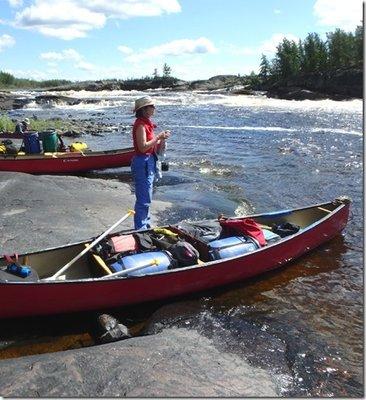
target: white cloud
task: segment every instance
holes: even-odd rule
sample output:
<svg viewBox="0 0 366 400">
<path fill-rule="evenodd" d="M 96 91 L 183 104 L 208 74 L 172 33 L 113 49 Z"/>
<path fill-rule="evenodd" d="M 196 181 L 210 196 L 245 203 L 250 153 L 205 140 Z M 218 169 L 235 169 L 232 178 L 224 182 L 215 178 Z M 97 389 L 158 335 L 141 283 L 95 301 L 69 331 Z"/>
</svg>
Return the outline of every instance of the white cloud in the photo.
<svg viewBox="0 0 366 400">
<path fill-rule="evenodd" d="M 45 53 L 41 53 L 40 56 L 41 59 L 51 61 L 59 61 L 64 59 L 64 56 L 60 53 L 52 52 L 49 52 Z"/>
<path fill-rule="evenodd" d="M 289 34 L 277 33 L 271 36 L 271 38 L 263 42 L 259 48 L 259 53 L 270 54 L 274 54 L 276 51 L 277 46 L 282 42 L 284 38 L 288 39 L 288 40 L 297 42 L 300 39 L 295 35 L 288 33 Z"/>
<path fill-rule="evenodd" d="M 193 80 L 206 79 L 218 75 L 236 75 L 238 74 L 243 75 L 251 73 L 253 71 L 258 71 L 258 62 L 246 64 L 241 58 L 233 61 L 228 61 L 226 62 L 221 59 L 216 58 L 212 58 L 209 63 L 205 60 L 198 56 L 193 56 L 188 59 L 183 59 L 176 62 L 169 62 L 169 65 L 172 69 L 172 75 L 184 80 L 192 81 Z"/>
<path fill-rule="evenodd" d="M 211 41 L 206 38 L 201 37 L 201 38 L 195 40 L 187 39 L 176 40 L 135 53 L 131 54 L 130 56 L 126 57 L 126 60 L 132 62 L 138 62 L 146 59 L 150 59 L 162 57 L 167 56 L 178 56 L 188 54 L 196 54 L 213 53 L 217 51 L 214 45 Z"/>
<path fill-rule="evenodd" d="M 69 48 L 71 49 L 66 49 L 60 52 L 54 52 L 40 53 L 40 59 L 48 61 L 48 65 L 53 67 L 57 66 L 59 62 L 66 62 L 70 61 L 74 63 L 73 67 L 80 70 L 85 71 L 92 71 L 96 68 L 94 65 L 85 61 L 82 55 L 80 55 L 76 50 Z"/>
<path fill-rule="evenodd" d="M 50 61 L 46 63 L 48 64 L 47 65 L 52 68 L 56 68 L 58 67 L 58 63 L 54 61 Z"/>
<path fill-rule="evenodd" d="M 123 45 L 117 47 L 117 49 L 123 54 L 124 54 L 128 55 L 133 53 L 133 50 L 130 48 L 126 46 L 121 46 Z"/>
<path fill-rule="evenodd" d="M 47 36 L 51 36 L 66 40 L 69 40 L 80 37 L 85 37 L 87 32 L 92 29 L 100 28 L 104 26 L 106 18 L 103 14 L 91 11 L 84 7 L 80 7 L 76 1 L 72 0 L 55 0 L 51 2 L 47 0 L 37 0 L 34 4 L 17 13 L 15 18 L 16 26 L 35 30 Z"/>
<path fill-rule="evenodd" d="M 10 6 L 15 8 L 17 7 L 21 7 L 23 4 L 23 0 L 8 0 L 8 2 Z"/>
<path fill-rule="evenodd" d="M 53 52 L 41 53 L 40 56 L 41 59 L 51 61 L 61 61 L 66 60 L 81 61 L 83 58 L 76 50 L 72 49 L 66 49 L 60 52 Z"/>
<path fill-rule="evenodd" d="M 158 16 L 164 13 L 173 13 L 180 12 L 181 8 L 177 0 L 82 0 L 81 2 L 84 6 L 113 18 L 125 19 L 133 17 L 143 17 Z"/>
<path fill-rule="evenodd" d="M 60 71 L 56 68 L 49 68 L 47 72 L 49 79 L 55 78 L 56 77 L 60 75 Z"/>
<path fill-rule="evenodd" d="M 81 61 L 76 64 L 75 63 L 75 68 L 80 69 L 84 71 L 92 71 L 96 68 L 95 67 L 93 64 L 83 61 Z"/>
<path fill-rule="evenodd" d="M 12 36 L 6 34 L 2 34 L 4 35 L 0 36 L 0 52 L 7 48 L 9 48 L 15 45 L 16 41 L 15 40 Z"/>
<path fill-rule="evenodd" d="M 82 60 L 83 57 L 75 50 L 73 49 L 66 49 L 62 52 L 66 59 L 68 59 L 78 61 Z"/>
<path fill-rule="evenodd" d="M 231 46 L 230 50 L 232 54 L 239 55 L 243 55 L 250 56 L 263 54 L 270 55 L 275 54 L 277 46 L 282 42 L 284 38 L 293 41 L 298 42 L 299 38 L 291 33 L 286 34 L 280 33 L 274 33 L 269 39 L 264 41 L 257 47 L 248 47 L 240 48 Z"/>
<path fill-rule="evenodd" d="M 361 25 L 362 15 L 362 0 L 316 0 L 313 10 L 315 17 L 317 18 L 320 25 L 333 26 L 349 31 L 353 31 L 357 25 Z"/>
<path fill-rule="evenodd" d="M 45 80 L 50 79 L 50 74 L 44 71 L 34 70 L 29 70 L 31 69 L 26 70 L 22 70 L 6 69 L 6 73 L 7 72 L 19 78 L 31 79 L 40 80 Z"/>
<path fill-rule="evenodd" d="M 43 60 L 48 61 L 47 65 L 50 67 L 54 67 L 59 66 L 60 60 L 64 64 L 69 61 L 73 63 L 73 67 L 82 71 L 86 71 L 88 72 L 95 71 L 96 67 L 92 64 L 84 60 L 84 57 L 75 50 L 73 49 L 66 49 L 59 52 L 51 51 L 47 53 L 41 53 L 39 57 Z"/>
<path fill-rule="evenodd" d="M 22 28 L 35 30 L 46 36 L 56 37 L 65 40 L 71 40 L 77 38 L 85 37 L 90 30 L 102 28 L 109 18 L 120 19 L 125 19 L 135 17 L 145 17 L 158 16 L 164 13 L 173 13 L 180 12 L 181 8 L 177 0 L 51 0 L 33 0 L 31 5 L 18 12 L 15 17 L 15 25 Z M 8 0 L 14 3 L 21 0 Z"/>
<path fill-rule="evenodd" d="M 274 9 L 274 14 L 280 14 L 283 12 L 279 9 Z"/>
</svg>

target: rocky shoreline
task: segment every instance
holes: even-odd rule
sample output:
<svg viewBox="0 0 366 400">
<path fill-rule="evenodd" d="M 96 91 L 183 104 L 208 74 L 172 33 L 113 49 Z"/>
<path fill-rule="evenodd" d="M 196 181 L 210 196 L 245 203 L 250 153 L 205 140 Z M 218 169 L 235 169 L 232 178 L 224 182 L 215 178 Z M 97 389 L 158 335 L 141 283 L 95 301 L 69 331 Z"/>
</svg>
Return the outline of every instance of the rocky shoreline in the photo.
<svg viewBox="0 0 366 400">
<path fill-rule="evenodd" d="M 357 98 L 363 98 L 363 71 L 359 69 L 338 70 L 333 75 L 319 74 L 309 74 L 300 76 L 296 78 L 264 85 L 252 85 L 248 82 L 248 78 L 235 75 L 218 75 L 205 80 L 198 80 L 189 82 L 172 78 L 136 79 L 125 81 L 120 80 L 92 81 L 79 82 L 67 85 L 45 89 L 41 92 L 49 91 L 53 93 L 37 95 L 33 98 L 26 97 L 6 92 L 0 92 L 0 110 L 5 111 L 15 109 L 21 109 L 28 104 L 33 101 L 42 106 L 48 106 L 56 103 L 62 103 L 72 106 L 82 102 L 91 103 L 97 103 L 98 99 L 83 99 L 62 95 L 55 94 L 55 92 L 76 91 L 107 91 L 118 90 L 129 91 L 133 90 L 140 91 L 155 89 L 162 89 L 174 91 L 203 91 L 207 93 L 222 93 L 232 95 L 252 95 L 260 92 L 267 97 L 290 100 L 320 100 L 324 99 L 339 100 L 347 100 Z"/>
<path fill-rule="evenodd" d="M 123 341 L 75 349 L 43 354 L 0 360 L 0 397 L 11 397 L 179 397 L 184 396 L 207 397 L 270 397 L 279 395 L 281 379 L 291 379 L 289 369 L 283 356 L 283 343 L 250 323 L 241 328 L 244 339 L 234 346 L 247 354 L 235 354 L 232 350 L 224 348 L 231 331 L 225 329 L 222 336 L 225 340 L 210 338 L 208 332 L 200 332 L 202 325 L 202 313 L 186 301 L 163 306 L 152 315 L 141 334 Z M 20 173 L 0 172 L 0 193 L 2 224 L 0 228 L 0 245 L 3 253 L 28 252 L 74 242 L 100 234 L 123 215 L 133 205 L 134 197 L 128 184 L 110 180 L 90 179 L 73 176 L 34 176 Z M 254 360 L 255 350 L 259 345 L 264 353 L 268 345 L 276 349 L 271 355 L 276 372 L 266 369 L 261 356 Z M 153 224 L 160 224 L 171 204 L 154 200 L 152 208 Z M 32 336 L 28 331 L 29 325 L 24 322 L 20 325 L 21 344 L 25 345 Z M 2 324 L 1 335 L 11 332 L 16 321 L 8 320 Z M 120 229 L 130 229 L 132 221 L 124 221 Z M 2 338 L 0 348 L 5 350 L 9 343 Z M 212 321 L 209 317 L 204 325 L 209 327 Z M 31 325 L 37 324 L 33 319 Z M 26 196 L 18 196 L 26 192 Z"/>
<path fill-rule="evenodd" d="M 363 99 L 363 71 L 360 69 L 346 69 L 335 71 L 332 75 L 326 74 L 318 74 L 312 73 L 306 74 L 284 81 L 279 81 L 269 86 L 263 88 L 267 90 L 267 96 L 283 99 L 296 100 L 320 100 L 324 99 L 339 100 L 347 100 L 356 98 Z"/>
</svg>

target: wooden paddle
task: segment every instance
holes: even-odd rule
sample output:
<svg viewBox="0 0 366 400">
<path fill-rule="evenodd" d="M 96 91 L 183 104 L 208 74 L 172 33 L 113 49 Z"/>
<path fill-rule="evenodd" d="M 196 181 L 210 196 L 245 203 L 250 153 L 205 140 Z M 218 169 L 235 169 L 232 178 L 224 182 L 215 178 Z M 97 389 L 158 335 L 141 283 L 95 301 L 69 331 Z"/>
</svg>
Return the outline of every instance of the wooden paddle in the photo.
<svg viewBox="0 0 366 400">
<path fill-rule="evenodd" d="M 136 212 L 132 210 L 129 210 L 126 215 L 125 215 L 119 220 L 109 228 L 101 235 L 91 243 L 87 245 L 85 249 L 66 264 L 57 272 L 52 276 L 45 279 L 46 280 L 54 280 L 64 272 L 73 264 L 85 254 L 98 243 L 114 229 L 119 225 L 131 215 L 132 215 Z"/>
</svg>

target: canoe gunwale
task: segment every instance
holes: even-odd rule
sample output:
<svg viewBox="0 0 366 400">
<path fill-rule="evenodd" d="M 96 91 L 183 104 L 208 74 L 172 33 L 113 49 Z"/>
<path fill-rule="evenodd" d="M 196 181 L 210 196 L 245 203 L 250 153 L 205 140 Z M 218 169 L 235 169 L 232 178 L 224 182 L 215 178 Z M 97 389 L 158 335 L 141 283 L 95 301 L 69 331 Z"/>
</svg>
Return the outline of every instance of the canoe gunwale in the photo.
<svg viewBox="0 0 366 400">
<path fill-rule="evenodd" d="M 20 154 L 0 154 L 0 161 L 10 160 L 13 161 L 24 161 L 22 160 L 30 161 L 49 160 L 53 158 L 62 159 L 73 158 L 106 156 L 111 155 L 126 154 L 134 151 L 134 147 L 129 147 L 127 148 L 117 149 L 103 150 L 91 151 L 79 152 L 81 151 L 73 152 L 48 152 L 49 154 L 40 153 L 19 155 Z"/>
<path fill-rule="evenodd" d="M 4 154 L 0 154 L 0 171 L 9 172 L 18 172 L 34 174 L 65 174 L 112 168 L 126 167 L 130 166 L 132 158 L 135 153 L 133 147 L 128 148 L 96 151 L 80 152 L 73 152 L 41 154 L 20 155 Z"/>
<path fill-rule="evenodd" d="M 221 264 L 224 262 L 236 261 L 240 259 L 245 260 L 256 256 L 261 253 L 268 251 L 269 248 L 284 246 L 298 237 L 303 235 L 330 219 L 343 208 L 347 206 L 346 202 L 339 201 L 339 205 L 332 211 L 313 223 L 301 229 L 296 233 L 283 238 L 279 242 L 274 242 L 245 254 L 212 261 L 206 261 L 201 264 L 194 265 L 161 271 L 154 273 L 136 276 L 118 276 L 110 277 L 106 276 L 63 280 L 51 280 L 41 279 L 36 282 L 12 282 L 0 283 L 0 285 L 31 285 L 66 284 L 76 284 L 100 282 L 122 281 L 136 279 L 145 279 L 151 276 L 158 276 L 183 272 L 195 269 L 199 269 L 203 268 L 207 269 Z M 90 239 L 63 246 L 53 247 L 29 253 L 20 254 L 19 257 L 23 257 L 29 255 L 34 255 L 67 247 L 80 246 L 80 245 L 90 243 Z M 306 207 L 301 207 L 287 211 L 295 212 L 324 206 L 334 204 L 338 199 L 333 200 L 335 201 L 311 205 Z M 277 215 L 272 213 L 267 214 L 263 213 L 231 218 L 231 219 L 252 218 L 260 217 L 268 215 Z M 117 232 L 127 234 L 134 232 L 134 230 L 125 230 Z M 319 243 L 320 244 L 331 239 L 330 237 Z M 1 261 L 5 257 L 0 257 Z M 108 237 L 116 233 L 112 233 Z M 148 229 L 143 231 L 150 231 Z M 337 235 L 339 231 L 334 234 Z"/>
<path fill-rule="evenodd" d="M 171 298 L 212 289 L 253 278 L 283 267 L 331 239 L 338 234 L 345 228 L 349 215 L 349 200 L 335 205 L 334 201 L 296 209 L 300 211 L 299 219 L 304 221 L 302 230 L 279 241 L 247 254 L 230 258 L 206 262 L 202 265 L 195 265 L 141 276 L 117 277 L 101 279 L 97 277 L 91 278 L 28 282 L 1 282 L 0 285 L 4 307 L 0 308 L 0 319 L 92 311 L 98 310 L 102 311 Z M 300 210 L 327 205 L 333 210 L 329 213 L 301 214 Z M 60 246 L 50 249 L 50 251 L 69 247 L 86 243 L 90 243 L 90 239 L 65 246 Z M 23 256 L 42 253 L 46 250 L 23 254 Z"/>
</svg>

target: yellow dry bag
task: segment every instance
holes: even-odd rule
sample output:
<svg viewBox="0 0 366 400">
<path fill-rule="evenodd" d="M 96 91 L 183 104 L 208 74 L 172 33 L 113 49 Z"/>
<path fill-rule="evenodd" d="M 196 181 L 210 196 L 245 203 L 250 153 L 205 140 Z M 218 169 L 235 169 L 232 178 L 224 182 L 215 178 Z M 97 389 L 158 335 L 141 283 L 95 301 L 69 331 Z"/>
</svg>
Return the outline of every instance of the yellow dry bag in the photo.
<svg viewBox="0 0 366 400">
<path fill-rule="evenodd" d="M 87 150 L 88 149 L 88 145 L 84 142 L 73 142 L 69 147 L 71 152 L 82 152 Z"/>
</svg>

